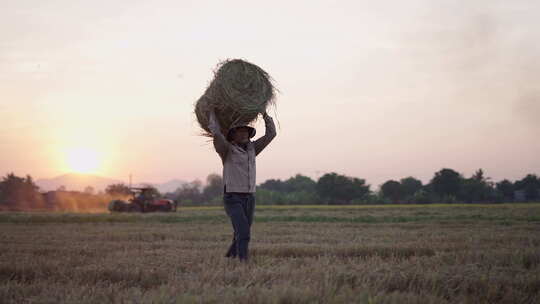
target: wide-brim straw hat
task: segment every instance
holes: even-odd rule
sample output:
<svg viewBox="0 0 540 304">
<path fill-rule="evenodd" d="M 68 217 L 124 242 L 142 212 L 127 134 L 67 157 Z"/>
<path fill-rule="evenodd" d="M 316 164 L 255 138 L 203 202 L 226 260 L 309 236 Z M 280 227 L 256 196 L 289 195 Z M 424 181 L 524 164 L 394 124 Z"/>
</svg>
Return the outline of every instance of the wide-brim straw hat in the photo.
<svg viewBox="0 0 540 304">
<path fill-rule="evenodd" d="M 240 128 L 244 128 L 248 129 L 250 139 L 254 137 L 256 134 L 256 129 L 252 127 L 245 125 L 243 125 L 239 126 L 233 127 L 228 130 L 227 136 L 227 140 L 231 141 L 234 131 Z"/>
</svg>

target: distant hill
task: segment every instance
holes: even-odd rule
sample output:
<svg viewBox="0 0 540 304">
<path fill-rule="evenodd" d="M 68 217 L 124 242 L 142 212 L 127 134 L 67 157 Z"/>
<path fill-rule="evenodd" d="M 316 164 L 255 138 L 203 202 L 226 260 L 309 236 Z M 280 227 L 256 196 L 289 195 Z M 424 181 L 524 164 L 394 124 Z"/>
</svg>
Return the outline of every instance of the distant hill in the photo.
<svg viewBox="0 0 540 304">
<path fill-rule="evenodd" d="M 60 186 L 65 186 L 67 190 L 82 191 L 88 186 L 92 187 L 97 191 L 104 190 L 108 185 L 116 183 L 122 183 L 122 181 L 98 176 L 90 174 L 69 173 L 48 179 L 40 179 L 36 180 L 36 184 L 40 187 L 40 190 L 44 191 L 48 191 L 57 190 Z"/>
<path fill-rule="evenodd" d="M 60 186 L 65 186 L 67 190 L 82 191 L 89 186 L 93 187 L 96 191 L 105 190 L 107 186 L 111 184 L 126 183 L 123 181 L 90 174 L 69 173 L 52 178 L 36 180 L 36 184 L 39 186 L 41 191 L 50 191 L 57 190 Z M 186 182 L 178 179 L 174 179 L 163 183 L 137 183 L 132 186 L 152 185 L 157 188 L 162 193 L 172 192 L 185 183 Z"/>
</svg>

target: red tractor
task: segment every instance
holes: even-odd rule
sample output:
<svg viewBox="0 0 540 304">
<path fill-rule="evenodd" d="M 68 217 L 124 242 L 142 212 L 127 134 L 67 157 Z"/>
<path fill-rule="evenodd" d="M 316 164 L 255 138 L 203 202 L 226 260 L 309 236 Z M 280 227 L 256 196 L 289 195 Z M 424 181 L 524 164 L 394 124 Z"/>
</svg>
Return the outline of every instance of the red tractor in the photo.
<svg viewBox="0 0 540 304">
<path fill-rule="evenodd" d="M 148 187 L 142 188 L 129 188 L 133 196 L 127 202 L 123 200 L 112 200 L 109 204 L 108 209 L 112 212 L 155 212 L 159 211 L 164 212 L 176 212 L 177 206 L 177 201 L 161 198 L 159 198 L 154 188 Z"/>
</svg>

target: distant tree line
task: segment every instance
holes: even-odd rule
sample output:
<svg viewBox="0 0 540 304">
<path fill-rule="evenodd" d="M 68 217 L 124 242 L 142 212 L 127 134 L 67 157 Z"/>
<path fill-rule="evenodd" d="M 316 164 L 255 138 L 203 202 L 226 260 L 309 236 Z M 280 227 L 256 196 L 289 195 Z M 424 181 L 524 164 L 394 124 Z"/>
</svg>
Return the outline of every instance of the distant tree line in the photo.
<svg viewBox="0 0 540 304">
<path fill-rule="evenodd" d="M 422 185 L 421 181 L 411 177 L 404 178 L 399 181 L 394 180 L 390 180 L 382 184 L 378 195 L 381 202 L 408 203 L 486 203 L 509 202 L 519 202 L 536 201 L 540 200 L 540 178 L 533 174 L 529 174 L 520 180 L 513 182 L 505 179 L 496 183 L 492 181 L 489 177 L 486 177 L 482 169 L 477 170 L 473 175 L 467 178 L 458 172 L 452 169 L 445 168 L 435 173 L 433 177 L 428 184 Z"/>
<path fill-rule="evenodd" d="M 222 201 L 223 188 L 223 181 L 221 176 L 217 174 L 211 174 L 207 176 L 205 186 L 199 179 L 188 183 L 185 183 L 174 191 L 164 194 L 165 198 L 176 200 L 182 205 L 188 205 L 193 204 L 197 205 L 202 204 L 209 204 L 213 205 L 218 204 Z"/>
<path fill-rule="evenodd" d="M 396 203 L 400 204 L 455 203 L 484 203 L 540 201 L 540 178 L 534 174 L 529 174 L 519 180 L 513 182 L 507 179 L 494 183 L 480 168 L 469 178 L 452 169 L 444 168 L 435 173 L 427 184 L 413 177 L 407 177 L 396 180 L 389 180 L 383 183 L 378 190 L 373 191 L 364 179 L 333 173 L 328 173 L 315 180 L 307 176 L 298 174 L 286 180 L 270 179 L 258 185 L 256 195 L 258 204 L 377 204 Z M 0 179 L 0 210 L 49 209 L 58 210 L 76 208 L 106 206 L 109 199 L 117 197 L 127 198 L 131 193 L 129 187 L 124 184 L 111 184 L 104 191 L 96 194 L 92 187 L 87 187 L 84 192 L 68 191 L 64 186 L 53 192 L 61 192 L 63 195 L 53 195 L 55 199 L 63 198 L 55 205 L 51 203 L 51 193 L 41 193 L 31 176 L 20 177 L 11 172 Z M 179 201 L 180 205 L 199 205 L 204 204 L 213 205 L 222 204 L 223 182 L 219 174 L 210 174 L 204 184 L 198 180 L 184 184 L 172 192 L 162 194 L 167 198 Z M 162 196 L 156 188 L 155 195 Z"/>
<path fill-rule="evenodd" d="M 507 179 L 494 183 L 490 178 L 486 177 L 482 169 L 477 170 L 472 176 L 466 177 L 452 169 L 444 168 L 434 173 L 431 180 L 424 185 L 421 180 L 411 177 L 405 177 L 398 180 L 389 180 L 383 183 L 378 190 L 372 190 L 364 179 L 333 173 L 328 173 L 315 180 L 307 176 L 298 174 L 286 180 L 270 179 L 258 185 L 256 195 L 258 204 L 378 204 L 397 203 L 401 204 L 454 203 L 480 203 L 523 202 L 540 201 L 540 178 L 534 174 L 528 174 L 523 178 L 514 182 Z M 168 198 L 180 200 L 181 204 L 219 204 L 222 200 L 223 186 L 221 177 L 216 174 L 210 174 L 204 187 L 200 180 L 185 184 L 174 192 L 165 194 Z"/>
<path fill-rule="evenodd" d="M 31 210 L 70 211 L 97 211 L 106 209 L 108 202 L 113 199 L 126 197 L 125 188 L 130 189 L 126 186 L 121 184 L 109 186 L 108 191 L 95 193 L 95 189 L 89 185 L 82 191 L 70 191 L 65 186 L 61 186 L 55 191 L 41 191 L 30 175 L 21 178 L 13 173 L 10 173 L 5 176 L 0 178 L 0 211 L 7 210 L 22 211 Z M 116 193 L 117 189 L 122 189 L 123 193 Z"/>
</svg>

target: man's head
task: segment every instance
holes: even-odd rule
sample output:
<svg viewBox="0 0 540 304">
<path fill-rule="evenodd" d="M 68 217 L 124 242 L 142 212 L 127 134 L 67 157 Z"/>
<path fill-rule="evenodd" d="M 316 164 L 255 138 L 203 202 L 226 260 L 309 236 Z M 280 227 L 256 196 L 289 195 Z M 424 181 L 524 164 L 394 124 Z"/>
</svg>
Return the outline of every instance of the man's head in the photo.
<svg viewBox="0 0 540 304">
<path fill-rule="evenodd" d="M 247 126 L 239 126 L 241 127 L 236 127 L 229 130 L 227 138 L 230 141 L 237 144 L 245 144 L 249 142 L 250 138 L 251 138 L 255 136 L 255 129 L 251 127 Z"/>
</svg>

